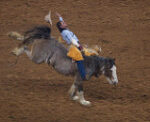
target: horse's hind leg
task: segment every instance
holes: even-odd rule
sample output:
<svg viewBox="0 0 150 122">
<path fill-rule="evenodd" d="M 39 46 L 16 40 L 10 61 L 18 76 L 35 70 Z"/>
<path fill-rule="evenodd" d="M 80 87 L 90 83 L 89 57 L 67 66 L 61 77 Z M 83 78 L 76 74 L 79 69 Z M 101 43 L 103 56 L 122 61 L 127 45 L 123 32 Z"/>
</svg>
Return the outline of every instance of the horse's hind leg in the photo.
<svg viewBox="0 0 150 122">
<path fill-rule="evenodd" d="M 12 53 L 17 56 L 20 56 L 23 52 L 24 54 L 24 47 L 26 46 L 21 46 L 19 47 L 15 47 L 17 48 L 13 49 Z"/>
<path fill-rule="evenodd" d="M 26 47 L 25 46 L 24 51 L 31 61 L 33 57 L 32 54 L 32 48 L 31 51 Z"/>
</svg>

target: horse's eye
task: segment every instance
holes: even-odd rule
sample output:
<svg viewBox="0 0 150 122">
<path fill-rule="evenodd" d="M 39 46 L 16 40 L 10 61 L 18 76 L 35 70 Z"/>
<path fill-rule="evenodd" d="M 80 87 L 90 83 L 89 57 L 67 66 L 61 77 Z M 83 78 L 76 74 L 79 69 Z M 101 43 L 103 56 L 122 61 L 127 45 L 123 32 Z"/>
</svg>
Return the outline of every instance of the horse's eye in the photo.
<svg viewBox="0 0 150 122">
<path fill-rule="evenodd" d="M 111 70 L 107 70 L 106 69 L 105 74 L 107 77 L 111 77 L 112 75 L 112 71 Z"/>
</svg>

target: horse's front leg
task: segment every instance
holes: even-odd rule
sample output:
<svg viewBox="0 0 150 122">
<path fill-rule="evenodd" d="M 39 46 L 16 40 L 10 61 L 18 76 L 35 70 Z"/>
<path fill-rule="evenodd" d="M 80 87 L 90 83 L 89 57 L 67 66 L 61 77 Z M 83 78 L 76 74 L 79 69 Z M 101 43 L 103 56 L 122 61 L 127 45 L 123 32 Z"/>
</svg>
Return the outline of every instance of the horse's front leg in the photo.
<svg viewBox="0 0 150 122">
<path fill-rule="evenodd" d="M 81 81 L 79 84 L 78 82 L 77 89 L 77 96 L 80 98 L 78 100 L 80 104 L 87 106 L 90 106 L 91 105 L 90 101 L 86 101 L 84 97 L 83 84 Z"/>
<path fill-rule="evenodd" d="M 71 87 L 69 91 L 69 94 L 72 100 L 78 100 L 80 98 L 76 95 L 77 87 L 76 83 L 77 81 L 77 76 L 76 74 L 74 82 Z"/>
<path fill-rule="evenodd" d="M 82 82 L 81 78 L 79 74 L 77 74 L 76 79 L 74 83 L 71 87 L 70 90 L 71 96 L 72 94 L 72 99 L 74 100 L 78 100 L 80 104 L 87 106 L 91 105 L 91 103 L 90 102 L 85 100 L 84 96 L 83 85 L 83 80 Z M 76 91 L 77 88 L 77 93 Z"/>
</svg>

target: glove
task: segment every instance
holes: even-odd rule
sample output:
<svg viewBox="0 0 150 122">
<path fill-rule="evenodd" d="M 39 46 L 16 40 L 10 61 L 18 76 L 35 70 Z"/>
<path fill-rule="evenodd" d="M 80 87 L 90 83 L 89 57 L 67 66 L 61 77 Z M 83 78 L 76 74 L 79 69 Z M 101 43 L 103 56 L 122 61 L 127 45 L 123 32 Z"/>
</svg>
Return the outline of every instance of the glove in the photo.
<svg viewBox="0 0 150 122">
<path fill-rule="evenodd" d="M 78 47 L 80 51 L 83 51 L 83 47 L 81 45 Z"/>
</svg>

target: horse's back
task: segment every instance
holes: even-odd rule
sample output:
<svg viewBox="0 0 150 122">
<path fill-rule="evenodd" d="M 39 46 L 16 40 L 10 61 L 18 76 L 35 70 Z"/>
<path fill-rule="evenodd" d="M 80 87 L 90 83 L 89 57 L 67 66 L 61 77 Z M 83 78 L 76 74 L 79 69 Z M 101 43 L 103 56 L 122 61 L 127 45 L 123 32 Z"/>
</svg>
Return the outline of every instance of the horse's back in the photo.
<svg viewBox="0 0 150 122">
<path fill-rule="evenodd" d="M 36 63 L 41 63 L 49 58 L 51 57 L 49 56 L 55 55 L 53 54 L 57 55 L 58 58 L 61 58 L 59 57 L 64 58 L 68 58 L 67 55 L 67 49 L 61 44 L 57 42 L 58 41 L 53 38 L 49 38 L 51 39 L 36 39 L 33 44 L 32 53 L 33 58 L 31 59 Z M 62 59 L 58 59 L 60 60 Z"/>
</svg>

